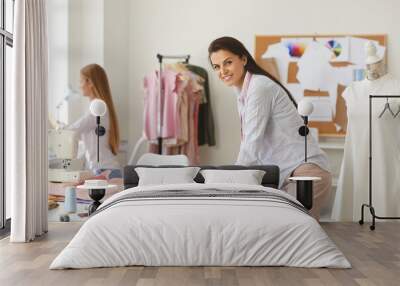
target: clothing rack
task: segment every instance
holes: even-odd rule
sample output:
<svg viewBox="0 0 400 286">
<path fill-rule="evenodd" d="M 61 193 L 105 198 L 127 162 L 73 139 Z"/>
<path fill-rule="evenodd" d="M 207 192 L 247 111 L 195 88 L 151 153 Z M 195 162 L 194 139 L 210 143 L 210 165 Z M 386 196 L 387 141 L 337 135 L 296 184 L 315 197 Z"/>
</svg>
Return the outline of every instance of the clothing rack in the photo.
<svg viewBox="0 0 400 286">
<path fill-rule="evenodd" d="M 369 95 L 369 204 L 363 203 L 361 209 L 361 219 L 359 220 L 359 224 L 363 226 L 364 220 L 364 208 L 366 207 L 370 209 L 370 212 L 372 216 L 372 224 L 370 227 L 371 230 L 375 230 L 375 219 L 383 219 L 381 220 L 389 219 L 393 220 L 400 219 L 400 217 L 384 217 L 376 215 L 375 210 L 373 206 L 372 199 L 372 100 L 375 98 L 386 98 L 387 101 L 390 98 L 400 98 L 400 95 Z"/>
<path fill-rule="evenodd" d="M 158 153 L 162 155 L 162 141 L 163 119 L 163 111 L 164 101 L 162 81 L 162 67 L 163 59 L 183 59 L 184 63 L 188 64 L 189 62 L 190 56 L 189 54 L 183 55 L 167 55 L 157 54 L 157 56 L 159 63 L 159 83 L 160 93 L 158 105 L 159 106 L 158 119 Z"/>
</svg>

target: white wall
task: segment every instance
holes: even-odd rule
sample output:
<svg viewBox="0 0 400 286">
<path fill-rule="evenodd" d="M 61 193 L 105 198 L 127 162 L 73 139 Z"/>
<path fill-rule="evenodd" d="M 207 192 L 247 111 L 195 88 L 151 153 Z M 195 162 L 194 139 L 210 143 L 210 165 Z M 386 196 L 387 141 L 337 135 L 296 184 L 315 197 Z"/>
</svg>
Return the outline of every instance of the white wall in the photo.
<svg viewBox="0 0 400 286">
<path fill-rule="evenodd" d="M 129 83 L 130 79 L 129 72 L 129 36 L 130 32 L 129 19 L 129 14 L 130 0 L 106 0 L 104 3 L 104 66 L 107 72 L 109 78 L 114 104 L 118 117 L 121 141 L 121 145 L 120 152 L 126 152 L 125 143 L 129 137 L 129 131 L 132 126 L 129 116 L 130 111 L 129 106 L 129 100 L 130 96 L 129 89 Z M 126 154 L 121 154 L 121 160 L 124 165 L 126 162 Z"/>
<path fill-rule="evenodd" d="M 68 39 L 68 51 L 69 63 L 68 67 L 69 83 L 75 91 L 80 92 L 79 86 L 80 76 L 80 69 L 87 64 L 96 63 L 104 66 L 104 0 L 69 0 L 68 15 L 69 22 Z M 75 122 L 82 114 L 88 110 L 88 99 L 80 97 L 72 103 L 68 111 L 68 123 Z"/>
<path fill-rule="evenodd" d="M 156 53 L 179 54 L 188 53 L 192 55 L 191 62 L 209 69 L 211 81 L 211 95 L 215 121 L 217 146 L 212 148 L 206 147 L 201 148 L 202 163 L 218 164 L 235 162 L 240 142 L 240 130 L 235 98 L 231 90 L 222 85 L 213 74 L 207 60 L 207 46 L 216 37 L 227 35 L 236 37 L 243 42 L 250 52 L 254 52 L 255 35 L 296 34 L 388 34 L 388 57 L 389 71 L 400 78 L 400 42 L 397 40 L 400 34 L 400 26 L 398 20 L 398 11 L 400 11 L 400 2 L 395 0 L 380 1 L 376 0 L 339 0 L 334 2 L 315 0 L 296 1 L 284 0 L 277 1 L 267 0 L 217 0 L 190 1 L 178 0 L 141 0 L 131 2 L 129 17 L 130 21 L 129 50 L 130 71 L 129 75 L 130 101 L 130 145 L 134 144 L 141 134 L 142 130 L 143 97 L 142 86 L 142 77 L 157 66 Z"/>
<path fill-rule="evenodd" d="M 103 66 L 104 60 L 104 4 L 103 0 L 69 0 L 69 79 L 74 89 L 79 89 L 79 69 L 85 65 L 92 63 L 97 63 Z"/>
<path fill-rule="evenodd" d="M 51 115 L 56 119 L 58 116 L 56 107 L 64 97 L 68 84 L 68 0 L 49 0 L 47 3 L 48 16 L 49 54 L 50 61 L 49 62 L 49 85 L 48 108 Z M 64 114 L 59 114 L 61 121 Z"/>
</svg>

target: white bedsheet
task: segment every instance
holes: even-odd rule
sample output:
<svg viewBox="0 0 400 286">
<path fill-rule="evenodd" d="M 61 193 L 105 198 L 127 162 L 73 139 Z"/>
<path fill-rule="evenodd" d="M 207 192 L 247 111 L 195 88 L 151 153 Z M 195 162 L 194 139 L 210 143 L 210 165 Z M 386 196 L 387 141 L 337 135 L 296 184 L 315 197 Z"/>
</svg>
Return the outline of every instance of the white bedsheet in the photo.
<svg viewBox="0 0 400 286">
<path fill-rule="evenodd" d="M 72 240 L 50 265 L 50 269 L 103 267 L 135 265 L 156 266 L 192 266 L 196 265 L 233 266 L 283 266 L 349 268 L 350 264 L 320 226 L 311 216 L 292 206 L 276 202 L 256 199 L 210 198 L 192 198 L 178 199 L 156 199 L 125 201 L 107 208 L 87 220 Z M 201 190 L 205 188 L 215 188 L 227 190 L 263 190 L 276 193 L 294 200 L 294 198 L 281 191 L 254 185 L 202 184 L 182 184 L 174 185 L 136 187 L 117 194 L 105 201 L 100 208 L 130 192 L 162 190 Z"/>
</svg>

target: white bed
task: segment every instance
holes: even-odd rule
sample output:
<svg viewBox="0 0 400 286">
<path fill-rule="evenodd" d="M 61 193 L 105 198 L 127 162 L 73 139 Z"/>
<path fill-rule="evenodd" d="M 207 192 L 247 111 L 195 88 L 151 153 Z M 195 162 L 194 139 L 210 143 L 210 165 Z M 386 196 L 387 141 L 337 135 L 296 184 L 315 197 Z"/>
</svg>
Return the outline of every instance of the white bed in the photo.
<svg viewBox="0 0 400 286">
<path fill-rule="evenodd" d="M 87 220 L 73 239 L 50 265 L 50 269 L 108 267 L 135 265 L 156 266 L 276 266 L 350 268 L 350 264 L 316 221 L 303 210 L 295 199 L 282 191 L 262 186 L 231 184 L 203 184 L 193 183 L 158 186 L 145 186 L 132 188 L 111 197 L 100 206 L 97 213 Z M 161 193 L 177 190 L 176 195 L 169 197 L 142 197 L 151 194 Z M 262 191 L 259 198 L 248 190 Z M 217 196 L 216 192 L 227 193 L 227 196 Z M 189 195 L 196 192 L 203 195 L 198 197 Z"/>
</svg>

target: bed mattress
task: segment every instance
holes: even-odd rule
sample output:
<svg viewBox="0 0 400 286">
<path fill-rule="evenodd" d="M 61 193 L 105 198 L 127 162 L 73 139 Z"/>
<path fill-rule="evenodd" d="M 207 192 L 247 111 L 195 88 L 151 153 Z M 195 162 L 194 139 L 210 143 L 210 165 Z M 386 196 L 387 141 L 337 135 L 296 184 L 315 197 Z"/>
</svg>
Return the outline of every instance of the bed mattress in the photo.
<svg viewBox="0 0 400 286">
<path fill-rule="evenodd" d="M 136 265 L 155 266 L 278 266 L 350 268 L 350 263 L 327 235 L 316 220 L 309 215 L 299 202 L 285 192 L 262 186 L 231 184 L 193 184 L 135 187 L 114 195 L 103 203 L 99 208 L 84 224 L 72 240 L 50 265 L 50 269 L 109 267 Z"/>
</svg>

